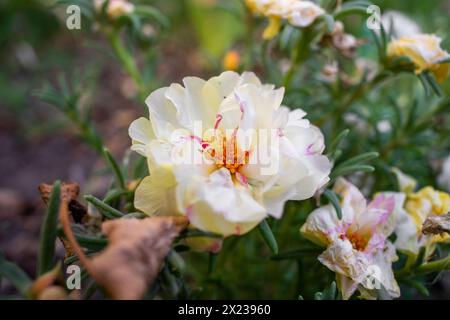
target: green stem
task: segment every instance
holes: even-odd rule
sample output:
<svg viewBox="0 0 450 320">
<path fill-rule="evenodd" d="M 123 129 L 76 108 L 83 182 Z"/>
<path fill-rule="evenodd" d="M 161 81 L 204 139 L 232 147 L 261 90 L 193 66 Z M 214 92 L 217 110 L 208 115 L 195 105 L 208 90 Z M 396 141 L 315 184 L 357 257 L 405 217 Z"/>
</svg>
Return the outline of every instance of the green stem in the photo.
<svg viewBox="0 0 450 320">
<path fill-rule="evenodd" d="M 113 49 L 115 54 L 122 66 L 125 70 L 130 76 L 138 87 L 140 95 L 144 94 L 145 87 L 140 73 L 134 60 L 134 59 L 127 49 L 124 47 L 121 41 L 119 31 L 118 29 L 113 29 L 111 32 L 107 33 L 107 37 Z"/>
<path fill-rule="evenodd" d="M 87 195 L 83 198 L 85 198 L 85 200 L 91 203 L 101 211 L 107 218 L 111 219 L 120 218 L 124 216 L 124 214 L 118 210 L 108 205 L 99 199 L 91 195 Z"/>
<path fill-rule="evenodd" d="M 371 81 L 364 84 L 359 85 L 357 89 L 351 94 L 349 98 L 345 101 L 333 111 L 327 114 L 316 122 L 317 125 L 320 126 L 332 119 L 341 119 L 343 114 L 347 111 L 354 101 L 363 96 L 369 91 L 373 89 L 378 85 L 384 81 L 389 75 L 381 73 Z"/>
<path fill-rule="evenodd" d="M 310 40 L 309 32 L 307 30 L 303 30 L 302 36 L 301 36 L 297 45 L 293 53 L 292 64 L 290 68 L 286 74 L 284 80 L 284 86 L 286 91 L 290 88 L 292 80 L 295 74 L 302 63 L 307 57 L 309 52 L 308 47 Z"/>
<path fill-rule="evenodd" d="M 434 272 L 438 272 L 444 270 L 450 270 L 450 256 L 447 256 L 446 258 L 426 263 L 416 268 L 415 274 L 425 274 Z"/>
<path fill-rule="evenodd" d="M 450 270 L 450 255 L 445 258 L 423 264 L 415 268 L 408 268 L 400 270 L 399 271 L 395 273 L 395 276 L 400 278 L 403 277 L 407 277 L 423 275 L 435 272 L 439 272 L 445 270 Z"/>
<path fill-rule="evenodd" d="M 110 166 L 115 176 L 116 182 L 118 187 L 122 190 L 126 190 L 125 180 L 119 166 L 109 151 L 105 146 L 103 149 L 103 153 L 105 158 Z"/>
<path fill-rule="evenodd" d="M 57 236 L 57 232 L 58 216 L 60 208 L 61 190 L 61 185 L 60 181 L 55 181 L 48 204 L 48 209 L 41 228 L 40 239 L 40 247 L 38 261 L 37 276 L 42 275 L 51 270 L 54 264 L 55 247 L 55 243 Z"/>
</svg>

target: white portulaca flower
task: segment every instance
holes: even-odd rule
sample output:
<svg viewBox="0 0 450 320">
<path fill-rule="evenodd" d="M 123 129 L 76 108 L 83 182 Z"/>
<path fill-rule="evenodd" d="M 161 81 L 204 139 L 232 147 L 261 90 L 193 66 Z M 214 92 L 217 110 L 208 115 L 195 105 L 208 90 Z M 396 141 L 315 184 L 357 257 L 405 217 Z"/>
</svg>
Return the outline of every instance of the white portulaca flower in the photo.
<svg viewBox="0 0 450 320">
<path fill-rule="evenodd" d="M 246 0 L 247 7 L 253 12 L 260 14 L 269 18 L 269 23 L 265 30 L 263 35 L 264 39 L 270 39 L 276 36 L 280 29 L 282 20 L 287 20 L 292 26 L 299 27 L 306 27 L 312 24 L 317 18 L 325 13 L 324 10 L 313 2 L 304 0 Z"/>
<path fill-rule="evenodd" d="M 450 54 L 444 50 L 440 46 L 442 39 L 434 34 L 413 34 L 415 35 L 405 36 L 392 40 L 387 47 L 387 54 L 390 59 L 405 57 L 409 58 L 415 66 L 415 73 L 419 74 L 425 71 L 431 72 L 439 83 L 441 83 L 450 75 L 450 63 L 442 63 L 442 61 L 449 58 Z"/>
<path fill-rule="evenodd" d="M 299 109 L 292 111 L 281 105 L 285 89 L 274 89 L 274 85 L 263 85 L 253 73 L 246 72 L 241 75 L 228 71 L 206 81 L 195 77 L 185 77 L 182 85 L 176 84 L 154 91 L 146 100 L 149 110 L 150 119 L 140 118 L 134 121 L 129 129 L 133 149 L 148 159 L 150 175 L 142 180 L 135 192 L 135 207 L 150 215 L 157 214 L 185 214 L 193 227 L 225 236 L 245 234 L 269 215 L 278 218 L 282 216 L 284 203 L 288 200 L 301 200 L 309 198 L 328 181 L 331 165 L 327 157 L 323 155 L 324 139 L 320 130 L 303 117 L 307 114 Z"/>
<path fill-rule="evenodd" d="M 109 18 L 114 20 L 125 14 L 133 12 L 135 8 L 134 5 L 126 0 L 109 0 L 109 1 L 106 8 L 106 12 Z M 94 0 L 94 5 L 97 11 L 101 11 L 106 1 L 107 0 Z"/>
<path fill-rule="evenodd" d="M 341 177 L 335 182 L 334 191 L 341 196 L 342 217 L 338 218 L 336 211 L 331 204 L 318 208 L 310 214 L 300 231 L 308 239 L 326 249 L 317 259 L 336 274 L 337 284 L 344 299 L 349 299 L 357 289 L 364 298 L 374 298 L 378 295 L 375 289 L 380 289 L 382 285 L 390 297 L 397 297 L 401 294 L 392 270 L 392 262 L 397 259 L 395 248 L 388 238 L 394 230 L 395 222 L 394 211 L 397 205 L 402 205 L 401 199 L 392 194 L 386 193 L 380 193 L 368 204 L 361 192 L 353 185 Z"/>
</svg>

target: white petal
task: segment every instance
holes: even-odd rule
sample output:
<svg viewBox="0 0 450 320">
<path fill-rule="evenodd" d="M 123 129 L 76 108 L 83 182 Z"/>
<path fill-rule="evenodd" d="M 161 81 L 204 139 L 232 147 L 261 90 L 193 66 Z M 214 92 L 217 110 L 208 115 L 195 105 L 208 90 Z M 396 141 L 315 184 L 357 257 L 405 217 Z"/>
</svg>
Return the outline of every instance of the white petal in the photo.
<svg viewBox="0 0 450 320">
<path fill-rule="evenodd" d="M 342 220 L 348 223 L 352 223 L 358 220 L 360 215 L 364 213 L 366 209 L 366 201 L 364 197 L 360 191 L 352 184 L 343 178 L 339 178 L 336 182 L 333 189 L 335 192 L 342 196 L 341 206 L 343 215 L 343 219 Z"/>
<path fill-rule="evenodd" d="M 243 187 L 234 184 L 231 178 L 230 173 L 227 169 L 223 168 L 208 175 L 192 175 L 192 172 L 183 176 L 177 173 L 177 201 L 181 203 L 192 225 L 202 230 L 218 233 L 227 236 L 234 234 L 242 234 L 249 231 L 267 216 L 266 209 L 253 198 L 249 190 Z"/>
<path fill-rule="evenodd" d="M 303 236 L 315 243 L 322 246 L 326 246 L 330 244 L 333 238 L 335 233 L 339 232 L 340 228 L 339 222 L 334 208 L 330 205 L 327 205 L 316 209 L 311 213 L 309 215 L 306 221 L 303 225 L 300 230 Z"/>
<path fill-rule="evenodd" d="M 151 122 L 153 127 L 153 131 L 158 139 L 163 139 L 170 140 L 171 132 L 176 129 L 183 128 L 179 120 L 180 116 L 183 112 L 181 110 L 177 110 L 176 106 L 166 98 L 166 91 L 169 89 L 166 87 L 153 91 L 147 98 L 145 102 L 149 108 L 149 113 Z"/>
<path fill-rule="evenodd" d="M 175 196 L 175 187 L 176 183 L 171 173 L 161 168 L 160 170 L 154 170 L 153 174 L 143 179 L 136 189 L 135 193 L 134 206 L 139 210 L 149 215 L 157 214 L 160 215 L 168 215 L 179 214 L 179 213 L 176 207 Z"/>
<path fill-rule="evenodd" d="M 342 240 L 340 238 L 336 238 L 334 242 L 318 257 L 319 261 L 333 271 L 349 278 L 358 283 L 359 283 L 364 279 L 366 271 L 370 264 L 370 263 L 367 257 L 364 253 L 354 249 L 350 241 L 346 239 Z"/>
<path fill-rule="evenodd" d="M 257 129 L 261 128 L 265 129 L 272 128 L 272 122 L 273 112 L 279 108 L 284 94 L 284 88 L 280 88 L 275 90 L 267 88 L 263 86 L 259 86 L 252 84 L 247 84 L 236 88 L 234 91 L 234 95 L 242 113 L 242 119 L 239 127 L 244 130 L 251 129 Z"/>
<path fill-rule="evenodd" d="M 379 268 L 378 280 L 387 292 L 391 298 L 395 298 L 400 296 L 400 289 L 395 279 L 394 274 L 392 268 L 392 262 L 397 259 L 394 246 L 387 241 L 387 247 L 383 250 L 379 250 L 375 258 L 373 265 Z"/>
<path fill-rule="evenodd" d="M 395 224 L 395 229 L 396 239 L 394 243 L 396 248 L 399 250 L 412 253 L 418 255 L 420 247 L 418 237 L 418 231 L 416 226 L 411 215 L 407 213 L 403 206 L 406 196 L 402 193 L 397 193 L 398 201 L 396 203 L 400 204 L 396 206 L 394 210 Z"/>
<path fill-rule="evenodd" d="M 148 144 L 152 141 L 150 140 L 155 139 L 155 137 L 151 124 L 149 120 L 143 117 L 137 119 L 132 122 L 129 128 L 129 135 L 133 141 L 138 142 L 144 144 Z"/>
<path fill-rule="evenodd" d="M 338 273 L 337 275 L 336 273 L 336 278 L 337 286 L 341 293 L 344 300 L 348 300 L 354 293 L 357 289 L 359 284 L 350 278 Z"/>
<path fill-rule="evenodd" d="M 391 234 L 394 228 L 395 220 L 389 218 L 393 217 L 393 213 L 395 208 L 396 202 L 396 198 L 392 195 L 388 193 L 378 193 L 375 197 L 368 205 L 366 213 L 362 215 L 360 215 L 357 221 L 359 229 L 362 232 L 367 231 L 373 234 L 379 232 L 387 236 Z"/>
<path fill-rule="evenodd" d="M 191 225 L 201 230 L 215 233 L 223 235 L 225 237 L 233 235 L 241 235 L 246 233 L 258 225 L 260 221 L 254 221 L 238 223 L 226 220 L 224 216 L 215 212 L 210 203 L 204 200 L 201 200 L 194 203 L 188 208 L 187 215 Z"/>
</svg>

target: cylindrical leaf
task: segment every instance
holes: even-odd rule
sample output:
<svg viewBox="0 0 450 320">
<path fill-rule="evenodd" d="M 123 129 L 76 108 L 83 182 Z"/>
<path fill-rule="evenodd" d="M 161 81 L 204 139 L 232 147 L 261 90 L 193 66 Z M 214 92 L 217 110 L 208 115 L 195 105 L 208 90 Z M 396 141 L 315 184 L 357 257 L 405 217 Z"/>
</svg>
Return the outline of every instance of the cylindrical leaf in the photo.
<svg viewBox="0 0 450 320">
<path fill-rule="evenodd" d="M 265 241 L 271 250 L 274 254 L 278 254 L 278 245 L 276 240 L 270 227 L 267 222 L 267 220 L 263 220 L 259 225 L 259 229 L 262 236 Z"/>
<path fill-rule="evenodd" d="M 60 204 L 61 185 L 59 181 L 56 181 L 53 186 L 52 192 L 48 203 L 48 207 L 47 212 L 42 225 L 40 235 L 40 249 L 38 259 L 37 275 L 41 275 L 51 270 L 53 266 L 53 262 L 55 250 L 55 243 L 57 235 L 57 230 L 58 216 Z"/>
</svg>

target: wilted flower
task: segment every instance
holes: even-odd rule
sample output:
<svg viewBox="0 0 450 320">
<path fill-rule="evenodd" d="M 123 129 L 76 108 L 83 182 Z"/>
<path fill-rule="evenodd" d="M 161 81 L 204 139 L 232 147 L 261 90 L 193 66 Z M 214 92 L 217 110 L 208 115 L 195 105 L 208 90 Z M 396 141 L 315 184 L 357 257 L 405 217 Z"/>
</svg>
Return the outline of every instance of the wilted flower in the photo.
<svg viewBox="0 0 450 320">
<path fill-rule="evenodd" d="M 417 75 L 425 71 L 429 71 L 435 75 L 437 82 L 443 82 L 448 76 L 450 69 L 450 63 L 440 63 L 441 60 L 450 57 L 449 53 L 444 50 L 440 47 L 441 39 L 435 35 L 425 34 L 417 34 L 419 35 L 405 36 L 392 41 L 388 44 L 387 51 L 388 57 L 392 58 L 403 57 L 409 58 L 415 66 L 415 71 Z"/>
<path fill-rule="evenodd" d="M 345 56 L 350 58 L 354 56 L 357 48 L 361 45 L 361 41 L 352 35 L 344 32 L 344 24 L 340 21 L 337 21 L 334 25 L 333 30 L 331 34 L 331 42 L 334 48 L 335 48 Z"/>
<path fill-rule="evenodd" d="M 379 194 L 368 204 L 359 190 L 346 180 L 341 178 L 335 183 L 334 190 L 341 198 L 342 218 L 338 219 L 335 209 L 331 204 L 318 208 L 311 213 L 300 231 L 304 236 L 317 244 L 327 248 L 318 258 L 320 262 L 336 273 L 337 283 L 344 299 L 347 299 L 358 289 L 366 299 L 376 297 L 374 290 L 383 287 L 391 297 L 399 297 L 400 291 L 392 271 L 392 262 L 397 259 L 394 246 L 386 239 L 392 232 L 394 227 L 391 215 L 395 207 L 396 197 L 384 194 Z"/>
<path fill-rule="evenodd" d="M 206 81 L 195 77 L 187 77 L 183 79 L 184 86 L 176 84 L 155 91 L 145 100 L 149 108 L 150 119 L 140 118 L 134 121 L 129 128 L 133 149 L 148 159 L 150 175 L 142 180 L 135 193 L 135 207 L 148 214 L 185 214 L 193 227 L 225 236 L 245 234 L 269 215 L 278 218 L 282 215 L 284 203 L 288 200 L 301 200 L 309 198 L 328 181 L 331 164 L 323 154 L 324 140 L 320 130 L 303 117 L 307 114 L 299 109 L 292 111 L 280 105 L 283 98 L 284 88 L 274 89 L 274 85 L 263 85 L 253 73 L 246 72 L 241 75 L 228 71 Z"/>
<path fill-rule="evenodd" d="M 450 195 L 444 192 L 436 190 L 429 186 L 423 188 L 417 192 L 414 192 L 417 182 L 411 177 L 405 174 L 395 167 L 393 170 L 397 176 L 401 192 L 392 194 L 396 196 L 398 200 L 395 212 L 395 233 L 397 237 L 394 245 L 400 250 L 406 251 L 414 254 L 418 254 L 421 247 L 427 247 L 427 255 L 431 254 L 434 250 L 435 243 L 445 241 L 450 237 L 447 235 L 423 235 L 422 230 L 423 224 L 428 217 L 436 215 L 443 215 L 450 211 Z"/>
<path fill-rule="evenodd" d="M 130 13 L 134 11 L 134 5 L 126 0 L 109 0 L 109 1 L 106 8 L 106 12 L 109 18 L 114 20 L 125 14 L 126 14 Z M 97 11 L 101 11 L 104 5 L 107 0 L 94 0 L 94 4 Z"/>
<path fill-rule="evenodd" d="M 226 70 L 235 71 L 239 68 L 240 62 L 240 56 L 238 51 L 234 50 L 231 50 L 227 52 L 223 60 L 223 68 Z"/>
<path fill-rule="evenodd" d="M 443 215 L 450 212 L 450 195 L 444 192 L 436 190 L 429 186 L 423 188 L 415 193 L 408 193 L 405 208 L 409 215 L 410 215 L 415 226 L 418 240 L 418 245 L 423 246 L 424 245 L 430 247 L 430 251 L 433 251 L 433 247 L 435 243 L 445 241 L 450 238 L 448 234 L 426 236 L 421 233 L 423 224 L 428 217 L 434 215 Z"/>
<path fill-rule="evenodd" d="M 292 25 L 298 27 L 306 27 L 312 24 L 316 18 L 324 14 L 325 12 L 321 7 L 310 1 L 302 0 L 246 0 L 246 4 L 251 11 L 255 13 L 260 14 L 269 18 L 269 24 L 264 31 L 263 36 L 264 39 L 270 39 L 276 36 L 280 29 L 282 20 L 287 20 Z"/>
<path fill-rule="evenodd" d="M 336 82 L 338 75 L 339 69 L 336 61 L 331 62 L 333 63 L 327 63 L 322 69 L 319 76 L 319 79 L 325 82 L 330 83 Z"/>
</svg>

